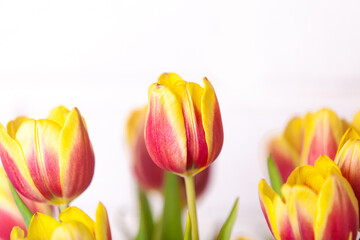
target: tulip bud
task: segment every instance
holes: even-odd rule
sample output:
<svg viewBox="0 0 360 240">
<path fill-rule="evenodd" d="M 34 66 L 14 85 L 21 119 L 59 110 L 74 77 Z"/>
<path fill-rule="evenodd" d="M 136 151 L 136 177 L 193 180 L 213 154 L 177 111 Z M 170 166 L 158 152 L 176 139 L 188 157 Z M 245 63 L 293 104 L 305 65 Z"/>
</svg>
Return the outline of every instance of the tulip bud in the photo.
<svg viewBox="0 0 360 240">
<path fill-rule="evenodd" d="M 60 222 L 50 216 L 39 213 L 34 214 L 29 227 L 27 239 L 49 239 L 54 240 L 61 239 L 76 240 L 80 239 L 99 240 L 112 240 L 111 233 L 107 212 L 104 206 L 99 202 L 96 213 L 96 221 L 94 221 L 86 214 L 81 210 L 75 207 L 70 207 L 62 211 L 59 216 Z M 21 229 L 14 227 L 11 234 L 11 240 L 17 240 L 24 239 L 24 234 Z"/>
<path fill-rule="evenodd" d="M 9 239 L 12 228 L 18 225 L 21 229 L 26 230 L 25 222 L 14 200 L 9 186 L 9 182 L 5 172 L 1 166 L 0 171 L 0 230 L 0 239 Z M 52 209 L 50 206 L 43 203 L 38 203 L 34 202 L 22 197 L 22 199 L 31 210 L 33 213 L 40 212 L 51 215 L 52 213 Z"/>
<path fill-rule="evenodd" d="M 5 170 L 10 180 L 18 192 L 27 198 L 36 201 L 47 201 L 56 205 L 62 205 L 67 204 L 83 192 L 91 182 L 94 171 L 94 155 L 85 123 L 78 109 L 74 109 L 70 111 L 63 107 L 59 107 L 52 110 L 48 119 L 35 120 L 22 117 L 13 121 L 8 124 L 8 131 L 2 126 L 0 126 L 0 156 Z"/>
<path fill-rule="evenodd" d="M 262 210 L 268 225 L 275 239 L 336 239 L 356 239 L 359 225 L 359 215 L 358 202 L 352 189 L 349 183 L 341 174 L 340 170 L 332 160 L 323 154 L 315 163 L 315 166 L 304 165 L 295 169 L 281 189 L 282 198 L 267 184 L 265 180 L 261 180 L 259 184 L 259 196 Z"/>
<path fill-rule="evenodd" d="M 146 148 L 144 136 L 145 121 L 147 112 L 147 106 L 132 112 L 128 120 L 126 129 L 127 131 L 127 141 L 131 151 L 132 159 L 132 164 L 134 173 L 137 181 L 140 186 L 144 189 L 161 189 L 163 183 L 164 173 L 152 160 Z"/>
<path fill-rule="evenodd" d="M 181 175 L 189 176 L 194 175 L 210 165 L 217 157 L 221 150 L 223 142 L 223 130 L 219 106 L 214 90 L 210 82 L 204 77 L 204 88 L 195 83 L 189 83 L 184 81 L 176 73 L 162 74 L 157 83 L 152 84 L 149 89 L 149 108 L 145 126 L 145 140 L 148 151 L 154 162 L 162 169 L 168 171 Z"/>
</svg>

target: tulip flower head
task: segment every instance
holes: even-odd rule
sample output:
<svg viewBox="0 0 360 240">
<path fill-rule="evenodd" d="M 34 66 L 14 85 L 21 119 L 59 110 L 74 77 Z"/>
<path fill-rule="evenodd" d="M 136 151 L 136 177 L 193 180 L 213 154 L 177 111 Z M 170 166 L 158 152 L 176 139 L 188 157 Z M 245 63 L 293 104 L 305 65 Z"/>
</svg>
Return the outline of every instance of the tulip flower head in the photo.
<svg viewBox="0 0 360 240">
<path fill-rule="evenodd" d="M 47 215 L 39 213 L 35 214 L 32 219 L 29 227 L 27 236 L 25 239 L 25 234 L 19 227 L 14 227 L 11 233 L 11 240 L 24 240 L 41 239 L 58 240 L 62 239 L 73 240 L 79 240 L 83 239 L 94 240 L 111 240 L 111 232 L 107 212 L 104 206 L 99 202 L 96 213 L 96 221 L 94 221 L 86 214 L 81 210 L 75 207 L 70 207 L 62 211 L 59 216 L 60 222 L 53 218 Z"/>
<path fill-rule="evenodd" d="M 148 151 L 152 159 L 161 169 L 172 172 L 179 175 L 188 176 L 194 175 L 210 165 L 217 157 L 221 150 L 223 142 L 223 130 L 220 109 L 214 89 L 210 82 L 204 77 L 204 88 L 195 83 L 185 82 L 181 77 L 174 73 L 166 73 L 161 75 L 157 83 L 152 84 L 149 88 L 149 107 L 145 127 L 145 140 Z"/>
<path fill-rule="evenodd" d="M 10 122 L 7 126 L 7 132 L 1 124 L 0 129 L 0 154 L 1 160 L 8 177 L 18 192 L 29 199 L 42 202 L 46 201 L 56 205 L 66 205 L 85 190 L 91 182 L 94 171 L 94 155 L 85 123 L 77 107 L 70 111 L 63 107 L 59 107 L 52 110 L 48 118 L 37 120 L 21 117 Z"/>
<path fill-rule="evenodd" d="M 19 226 L 21 229 L 26 230 L 25 222 L 14 200 L 9 186 L 9 182 L 3 167 L 0 167 L 0 239 L 10 239 L 10 235 L 11 231 L 14 226 Z M 34 213 L 39 212 L 50 215 L 52 214 L 52 209 L 50 206 L 43 203 L 37 203 L 23 197 L 21 198 L 31 210 Z"/>
<path fill-rule="evenodd" d="M 313 165 L 317 158 L 322 155 L 326 155 L 333 159 L 334 159 L 342 136 L 346 131 L 348 124 L 337 116 L 336 113 L 328 109 L 321 109 L 314 113 L 308 113 L 303 117 L 295 117 L 289 122 L 283 134 L 271 140 L 269 146 L 269 152 L 272 156 L 278 168 L 284 183 L 294 168 L 303 164 Z"/>
<path fill-rule="evenodd" d="M 359 215 L 358 202 L 352 189 L 349 183 L 341 174 L 340 170 L 332 160 L 323 154 L 315 163 L 314 166 L 304 165 L 295 169 L 281 189 L 282 197 L 275 193 L 273 189 L 267 184 L 265 180 L 261 180 L 259 184 L 259 196 L 262 210 L 268 225 L 275 239 L 294 239 L 298 240 L 303 239 L 340 239 L 356 239 L 359 225 Z"/>
</svg>

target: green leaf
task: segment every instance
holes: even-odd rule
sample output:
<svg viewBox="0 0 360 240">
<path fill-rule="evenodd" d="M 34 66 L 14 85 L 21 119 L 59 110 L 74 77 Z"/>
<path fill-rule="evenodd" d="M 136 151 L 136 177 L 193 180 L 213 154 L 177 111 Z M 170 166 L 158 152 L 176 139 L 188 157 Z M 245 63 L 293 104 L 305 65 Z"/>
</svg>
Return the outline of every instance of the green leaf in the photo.
<svg viewBox="0 0 360 240">
<path fill-rule="evenodd" d="M 183 235 L 181 221 L 181 206 L 179 188 L 179 181 L 177 176 L 168 172 L 166 175 L 166 180 L 164 196 L 164 205 L 162 219 L 161 228 L 162 226 L 161 233 L 161 238 L 159 239 L 166 240 L 183 240 Z"/>
<path fill-rule="evenodd" d="M 152 239 L 153 234 L 154 230 L 154 223 L 151 209 L 146 193 L 139 189 L 138 193 L 139 197 L 140 218 L 139 229 L 138 233 L 135 239 L 136 240 L 147 240 Z"/>
<path fill-rule="evenodd" d="M 13 198 L 24 220 L 27 228 L 29 227 L 33 214 L 33 213 L 28 207 L 22 200 L 15 189 L 10 181 L 9 182 L 8 180 L 9 184 Z"/>
<path fill-rule="evenodd" d="M 239 199 L 237 198 L 231 211 L 226 221 L 221 229 L 219 234 L 217 240 L 229 240 L 231 234 L 232 228 L 236 219 L 237 215 L 238 201 Z"/>
<path fill-rule="evenodd" d="M 268 169 L 270 180 L 271 185 L 275 192 L 279 194 L 279 196 L 282 196 L 281 191 L 281 187 L 283 183 L 278 169 L 271 155 L 269 155 L 268 160 Z"/>
<path fill-rule="evenodd" d="M 191 220 L 189 212 L 187 210 L 187 220 L 186 224 L 185 233 L 184 240 L 192 240 L 191 224 Z"/>
</svg>

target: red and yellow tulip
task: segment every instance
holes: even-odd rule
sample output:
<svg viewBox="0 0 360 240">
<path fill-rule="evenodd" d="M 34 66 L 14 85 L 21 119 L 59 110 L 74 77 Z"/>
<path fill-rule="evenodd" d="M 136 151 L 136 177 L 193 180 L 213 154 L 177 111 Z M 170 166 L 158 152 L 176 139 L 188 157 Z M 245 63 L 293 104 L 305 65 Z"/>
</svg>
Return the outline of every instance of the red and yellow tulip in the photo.
<svg viewBox="0 0 360 240">
<path fill-rule="evenodd" d="M 7 130 L 2 126 L 0 126 L 0 157 L 8 177 L 18 192 L 31 200 L 44 202 L 45 201 L 58 205 L 66 205 L 85 190 L 91 182 L 94 171 L 94 155 L 85 123 L 77 107 L 70 111 L 63 107 L 54 108 L 47 119 L 36 120 L 25 117 L 20 117 L 8 123 Z"/>
<path fill-rule="evenodd" d="M 333 159 L 334 159 L 342 136 L 345 132 L 348 125 L 345 121 L 340 119 L 334 112 L 328 109 L 321 109 L 315 113 L 308 113 L 303 117 L 295 117 L 289 122 L 283 134 L 271 140 L 269 146 L 269 152 L 272 156 L 278 168 L 284 182 L 295 167 L 305 164 L 314 165 L 315 160 L 321 155 L 326 155 Z"/>
<path fill-rule="evenodd" d="M 174 73 L 166 73 L 161 75 L 157 82 L 151 85 L 149 89 L 149 108 L 145 126 L 145 140 L 147 148 L 152 159 L 161 169 L 181 175 L 188 176 L 194 175 L 201 171 L 212 163 L 217 157 L 221 150 L 223 142 L 223 130 L 220 109 L 214 89 L 210 82 L 204 77 L 204 88 L 195 83 L 185 82 L 181 77 Z"/>
<path fill-rule="evenodd" d="M 335 163 L 339 166 L 343 176 L 348 180 L 352 187 L 354 191 L 357 198 L 360 199 L 360 135 L 354 128 L 349 128 L 347 132 L 344 135 L 339 146 L 339 149 L 335 159 Z"/>
<path fill-rule="evenodd" d="M 282 197 L 275 193 L 273 189 L 267 184 L 265 180 L 261 180 L 259 184 L 259 196 L 262 210 L 273 236 L 277 239 L 325 239 L 337 239 L 341 240 L 356 239 L 359 225 L 359 215 L 358 202 L 352 189 L 349 183 L 341 174 L 340 170 L 332 160 L 323 154 L 315 163 L 314 166 L 304 165 L 295 169 L 281 189 Z"/>
<path fill-rule="evenodd" d="M 111 240 L 111 232 L 107 212 L 104 206 L 99 202 L 96 212 L 96 221 L 94 221 L 86 214 L 81 210 L 75 207 L 70 207 L 62 211 L 59 216 L 60 222 L 50 216 L 44 214 L 38 213 L 33 216 L 28 231 L 27 237 L 25 237 L 25 233 L 18 227 L 14 227 L 11 233 L 11 240 L 40 240 L 44 239 L 55 240 L 65 239 L 70 240 L 79 240 L 83 239 L 94 240 Z"/>
<path fill-rule="evenodd" d="M 0 239 L 10 239 L 10 235 L 11 231 L 14 226 L 19 226 L 21 229 L 26 230 L 25 223 L 22 216 L 15 203 L 10 189 L 8 179 L 4 170 L 3 167 L 0 167 Z M 52 214 L 52 207 L 46 204 L 34 202 L 22 197 L 22 199 L 27 205 L 33 213 L 39 212 L 50 215 Z"/>
</svg>

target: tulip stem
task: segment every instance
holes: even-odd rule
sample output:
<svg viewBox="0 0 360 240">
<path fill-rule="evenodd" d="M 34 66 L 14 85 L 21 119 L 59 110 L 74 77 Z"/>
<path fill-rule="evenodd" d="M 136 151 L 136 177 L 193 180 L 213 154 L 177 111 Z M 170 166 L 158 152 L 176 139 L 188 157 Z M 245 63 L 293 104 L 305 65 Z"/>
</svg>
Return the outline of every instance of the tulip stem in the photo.
<svg viewBox="0 0 360 240">
<path fill-rule="evenodd" d="M 194 183 L 194 177 L 192 176 L 184 176 L 186 188 L 187 202 L 189 211 L 191 222 L 191 228 L 192 240 L 197 240 L 199 239 L 198 232 L 197 215 L 196 210 L 196 199 Z"/>
<path fill-rule="evenodd" d="M 64 205 L 60 205 L 58 206 L 60 214 L 63 210 L 64 210 L 70 206 L 67 204 L 62 204 Z"/>
</svg>

